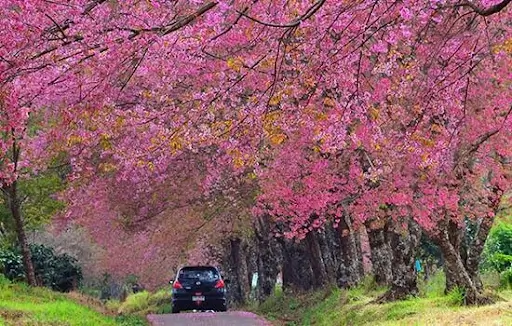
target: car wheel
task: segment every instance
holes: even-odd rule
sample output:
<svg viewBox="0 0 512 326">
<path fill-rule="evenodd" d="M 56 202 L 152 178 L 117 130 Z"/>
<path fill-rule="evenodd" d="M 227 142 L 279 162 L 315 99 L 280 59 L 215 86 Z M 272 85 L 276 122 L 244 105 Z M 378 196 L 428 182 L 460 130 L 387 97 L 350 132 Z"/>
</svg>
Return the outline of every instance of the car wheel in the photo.
<svg viewBox="0 0 512 326">
<path fill-rule="evenodd" d="M 221 312 L 226 312 L 227 311 L 227 307 L 221 307 L 216 311 Z"/>
<path fill-rule="evenodd" d="M 174 314 L 180 313 L 180 310 L 176 307 L 173 306 L 172 309 L 171 313 L 172 312 Z"/>
</svg>

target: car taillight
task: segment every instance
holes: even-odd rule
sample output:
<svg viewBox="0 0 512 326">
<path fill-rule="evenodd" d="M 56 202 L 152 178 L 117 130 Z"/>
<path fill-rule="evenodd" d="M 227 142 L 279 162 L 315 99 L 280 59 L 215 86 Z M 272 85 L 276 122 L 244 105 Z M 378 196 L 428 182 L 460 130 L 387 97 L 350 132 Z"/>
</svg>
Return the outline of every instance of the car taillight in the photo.
<svg viewBox="0 0 512 326">
<path fill-rule="evenodd" d="M 179 281 L 177 279 L 173 284 L 173 289 L 183 289 L 183 287 Z"/>
<path fill-rule="evenodd" d="M 221 279 L 219 280 L 218 280 L 215 286 L 215 288 L 220 289 L 225 287 L 225 284 L 223 280 Z"/>
</svg>

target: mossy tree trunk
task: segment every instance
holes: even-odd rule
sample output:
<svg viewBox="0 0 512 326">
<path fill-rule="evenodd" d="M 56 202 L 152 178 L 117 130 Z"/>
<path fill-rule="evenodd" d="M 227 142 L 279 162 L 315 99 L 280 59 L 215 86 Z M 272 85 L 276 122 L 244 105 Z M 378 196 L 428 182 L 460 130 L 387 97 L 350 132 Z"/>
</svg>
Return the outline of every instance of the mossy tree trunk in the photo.
<svg viewBox="0 0 512 326">
<path fill-rule="evenodd" d="M 392 267 L 392 260 L 393 256 L 388 237 L 388 224 L 387 220 L 371 220 L 366 223 L 367 227 L 367 231 L 370 248 L 373 273 L 376 283 L 380 285 L 391 285 L 393 276 Z"/>
<path fill-rule="evenodd" d="M 418 295 L 417 280 L 417 275 L 415 269 L 415 257 L 416 251 L 419 245 L 421 234 L 421 229 L 414 221 L 410 220 L 404 228 L 399 223 L 390 221 L 389 233 L 390 245 L 393 256 L 392 261 L 393 275 L 390 288 L 384 295 L 377 299 L 377 302 L 384 302 L 401 300 L 413 295 Z"/>
<path fill-rule="evenodd" d="M 486 297 L 483 293 L 483 288 L 478 271 L 478 267 L 480 256 L 483 250 L 484 244 L 492 224 L 492 218 L 478 220 L 477 228 L 470 242 L 462 249 L 460 245 L 462 236 L 467 231 L 450 221 L 444 222 L 440 224 L 440 231 L 438 235 L 435 239 L 441 250 L 444 260 L 444 268 L 446 275 L 446 290 L 448 291 L 456 287 L 463 291 L 464 297 L 464 303 L 468 305 L 478 305 L 491 303 L 493 299 Z"/>
</svg>

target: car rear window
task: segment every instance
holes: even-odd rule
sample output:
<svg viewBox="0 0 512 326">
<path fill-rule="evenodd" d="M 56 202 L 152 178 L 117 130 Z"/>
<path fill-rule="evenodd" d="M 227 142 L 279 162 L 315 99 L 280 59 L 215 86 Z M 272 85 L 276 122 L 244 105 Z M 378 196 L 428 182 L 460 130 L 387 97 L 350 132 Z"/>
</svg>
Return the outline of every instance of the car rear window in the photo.
<svg viewBox="0 0 512 326">
<path fill-rule="evenodd" d="M 213 268 L 203 267 L 188 267 L 180 270 L 178 277 L 179 280 L 190 279 L 198 280 L 203 281 L 214 281 L 219 279 L 219 276 L 217 270 Z"/>
</svg>

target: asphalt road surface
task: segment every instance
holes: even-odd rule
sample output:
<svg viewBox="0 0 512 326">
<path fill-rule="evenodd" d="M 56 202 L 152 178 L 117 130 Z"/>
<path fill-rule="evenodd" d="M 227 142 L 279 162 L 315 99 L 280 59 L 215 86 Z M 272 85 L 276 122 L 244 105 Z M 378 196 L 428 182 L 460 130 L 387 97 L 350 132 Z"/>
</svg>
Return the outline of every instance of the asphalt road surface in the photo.
<svg viewBox="0 0 512 326">
<path fill-rule="evenodd" d="M 149 315 L 148 319 L 153 326 L 271 326 L 271 324 L 260 317 L 252 313 L 239 311 L 233 311 L 231 312 L 218 312 L 185 313 L 173 314 L 153 315 Z"/>
</svg>

